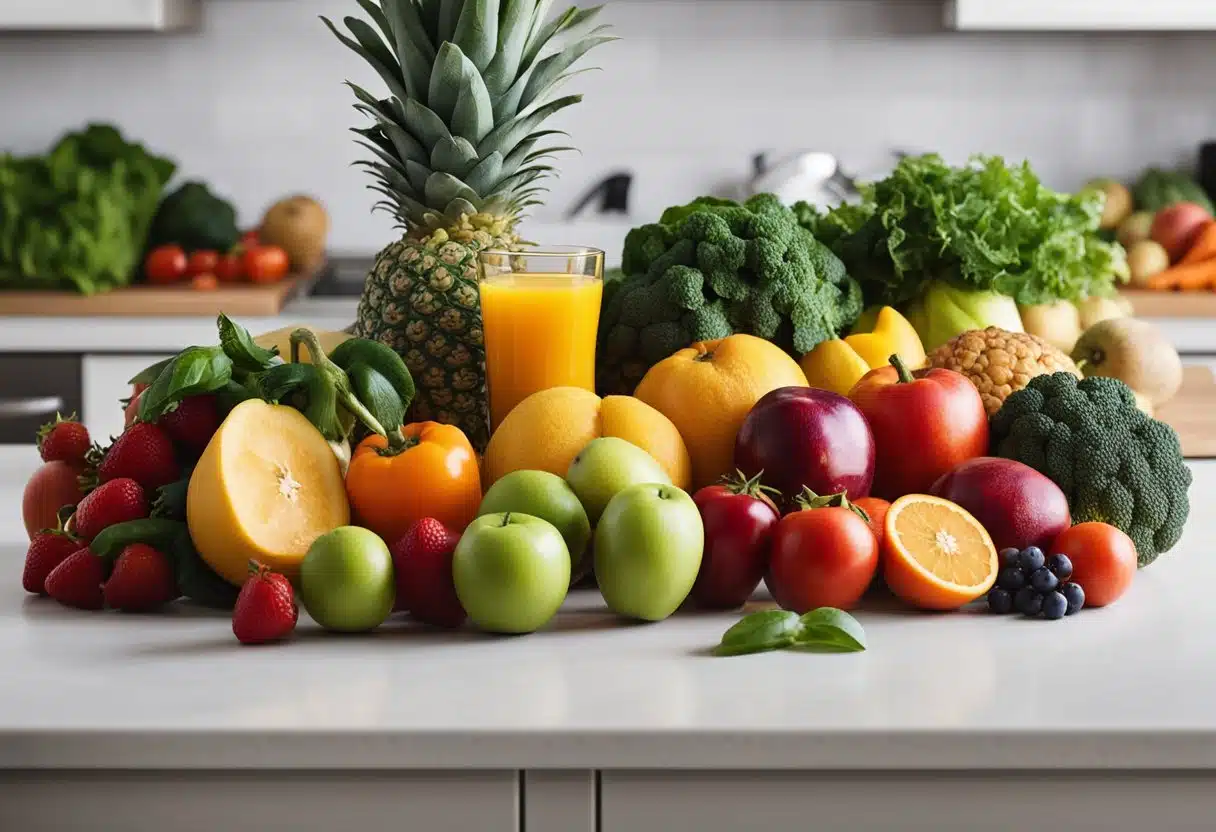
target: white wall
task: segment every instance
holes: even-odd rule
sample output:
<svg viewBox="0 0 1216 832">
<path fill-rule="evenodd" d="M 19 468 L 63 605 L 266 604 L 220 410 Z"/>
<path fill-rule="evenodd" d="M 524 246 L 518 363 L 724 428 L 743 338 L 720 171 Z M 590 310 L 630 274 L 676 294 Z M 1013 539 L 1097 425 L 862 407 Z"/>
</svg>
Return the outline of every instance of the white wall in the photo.
<svg viewBox="0 0 1216 832">
<path fill-rule="evenodd" d="M 635 204 L 639 217 L 748 175 L 753 152 L 817 148 L 836 152 L 855 171 L 885 166 L 890 149 L 935 150 L 957 160 L 976 150 L 1029 158 L 1053 185 L 1069 188 L 1096 174 L 1131 175 L 1147 164 L 1191 163 L 1199 141 L 1216 137 L 1216 35 L 974 35 L 942 31 L 939 0 L 616 0 L 605 15 L 624 40 L 591 53 L 604 70 L 571 82 L 588 100 L 560 121 L 584 152 L 564 159 L 565 174 L 537 221 L 559 218 L 589 184 L 619 167 L 636 171 Z M 374 252 L 392 235 L 388 217 L 368 213 L 373 199 L 359 170 L 348 167 L 358 151 L 345 128 L 359 123 L 343 79 L 375 85 L 368 72 L 319 24 L 317 14 L 340 16 L 358 8 L 352 0 L 206 0 L 205 31 L 192 35 L 0 36 L 0 146 L 21 151 L 41 150 L 62 130 L 93 118 L 111 120 L 179 159 L 186 175 L 205 177 L 234 199 L 249 222 L 273 199 L 287 191 L 308 190 L 326 200 L 334 217 L 335 250 Z M 547 240 L 561 232 L 541 225 Z"/>
</svg>

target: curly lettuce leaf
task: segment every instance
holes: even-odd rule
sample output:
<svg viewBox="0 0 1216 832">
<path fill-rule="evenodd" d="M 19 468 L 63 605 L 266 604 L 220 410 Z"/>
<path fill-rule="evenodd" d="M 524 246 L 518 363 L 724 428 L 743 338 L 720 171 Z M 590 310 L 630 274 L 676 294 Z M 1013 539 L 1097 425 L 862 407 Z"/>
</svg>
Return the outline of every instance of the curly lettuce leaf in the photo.
<svg viewBox="0 0 1216 832">
<path fill-rule="evenodd" d="M 1123 247 L 1097 236 L 1104 196 L 1096 191 L 1065 195 L 1045 187 L 1027 164 L 1009 165 L 1000 157 L 978 156 L 962 167 L 950 167 L 938 155 L 904 158 L 888 178 L 862 187 L 862 204 L 842 206 L 822 216 L 808 207 L 799 208 L 800 220 L 836 252 L 863 287 L 867 304 L 901 304 L 920 296 L 931 281 L 944 280 L 963 289 L 994 291 L 1013 297 L 1019 304 L 1031 305 L 1109 293 L 1117 279 L 1125 279 L 1126 265 Z"/>
</svg>

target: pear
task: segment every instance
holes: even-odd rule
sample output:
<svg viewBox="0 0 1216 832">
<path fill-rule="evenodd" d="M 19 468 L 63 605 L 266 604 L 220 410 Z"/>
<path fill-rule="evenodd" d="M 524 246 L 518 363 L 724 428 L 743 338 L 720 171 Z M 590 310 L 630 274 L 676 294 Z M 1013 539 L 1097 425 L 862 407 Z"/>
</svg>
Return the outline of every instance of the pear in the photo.
<svg viewBox="0 0 1216 832">
<path fill-rule="evenodd" d="M 1140 319 L 1130 318 L 1112 318 L 1099 322 L 1085 331 L 1076 344 L 1071 356 L 1086 377 L 1095 376 L 1113 377 L 1122 381 L 1154 407 L 1162 405 L 1174 396 L 1182 384 L 1183 368 L 1177 351 L 1156 326 Z"/>
</svg>

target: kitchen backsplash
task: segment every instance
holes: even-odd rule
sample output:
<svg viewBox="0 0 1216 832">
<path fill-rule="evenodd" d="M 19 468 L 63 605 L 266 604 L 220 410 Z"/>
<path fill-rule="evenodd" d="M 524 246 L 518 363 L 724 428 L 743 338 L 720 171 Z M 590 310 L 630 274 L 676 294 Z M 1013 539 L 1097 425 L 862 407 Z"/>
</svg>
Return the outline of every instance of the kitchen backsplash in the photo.
<svg viewBox="0 0 1216 832">
<path fill-rule="evenodd" d="M 623 39 L 591 54 L 603 71 L 583 74 L 571 83 L 587 100 L 559 120 L 583 153 L 566 155 L 550 201 L 525 228 L 533 236 L 616 246 L 628 223 L 651 218 L 666 205 L 705 192 L 729 192 L 751 174 L 753 154 L 818 149 L 838 154 L 848 170 L 863 174 L 888 167 L 893 150 L 936 150 L 955 160 L 978 151 L 1029 159 L 1055 187 L 1073 187 L 1095 174 L 1132 175 L 1147 164 L 1189 165 L 1200 141 L 1216 137 L 1216 34 L 1074 35 L 975 35 L 944 31 L 939 0 L 616 0 L 603 15 Z M 151 146 L 179 158 L 184 175 L 207 179 L 236 202 L 247 222 L 284 192 L 306 191 L 323 198 L 333 215 L 332 247 L 345 252 L 374 252 L 393 232 L 387 215 L 368 213 L 374 198 L 352 161 L 359 157 L 348 127 L 359 124 L 344 78 L 378 88 L 366 69 L 324 29 L 317 15 L 341 16 L 358 8 L 352 0 L 207 0 L 204 31 L 178 35 L 8 35 L 0 38 L 0 148 L 39 151 L 63 130 L 96 119 L 114 121 Z M 586 219 L 583 232 L 554 228 L 592 185 L 619 170 L 633 173 L 629 217 Z"/>
</svg>

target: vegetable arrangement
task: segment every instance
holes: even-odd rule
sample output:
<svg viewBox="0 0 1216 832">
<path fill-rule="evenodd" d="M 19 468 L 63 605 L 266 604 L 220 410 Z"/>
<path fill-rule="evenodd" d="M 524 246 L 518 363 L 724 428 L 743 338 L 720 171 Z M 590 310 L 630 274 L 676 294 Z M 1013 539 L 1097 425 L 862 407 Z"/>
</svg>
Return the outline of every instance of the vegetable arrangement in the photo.
<svg viewBox="0 0 1216 832">
<path fill-rule="evenodd" d="M 137 271 L 145 240 L 163 190 L 175 171 L 175 164 L 124 138 L 114 127 L 92 123 L 83 130 L 64 135 L 46 155 L 22 158 L 0 154 L 0 289 L 73 289 L 85 295 L 127 285 Z"/>
</svg>

